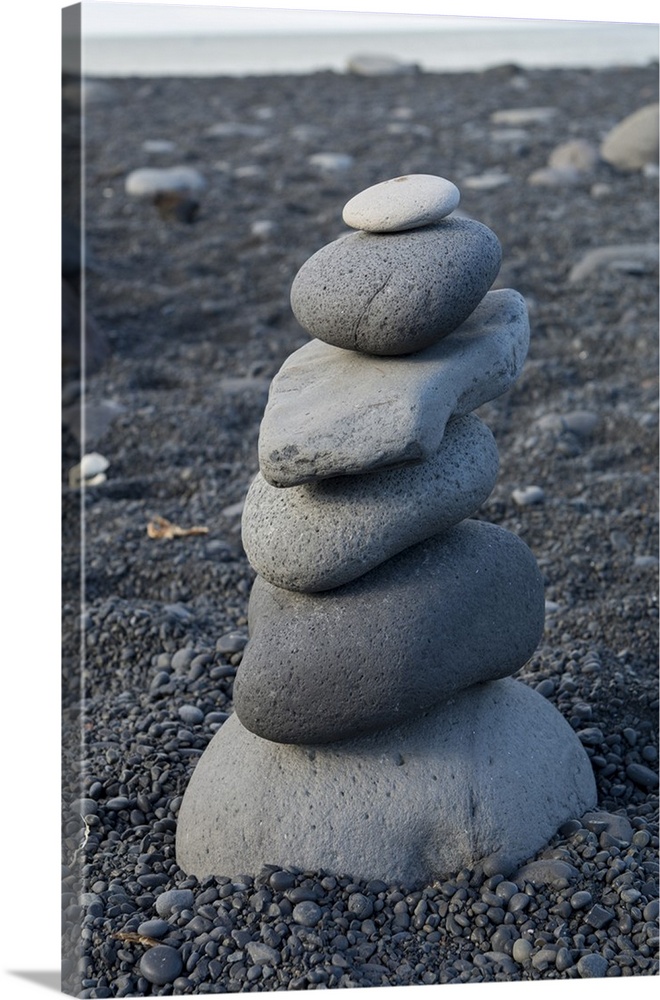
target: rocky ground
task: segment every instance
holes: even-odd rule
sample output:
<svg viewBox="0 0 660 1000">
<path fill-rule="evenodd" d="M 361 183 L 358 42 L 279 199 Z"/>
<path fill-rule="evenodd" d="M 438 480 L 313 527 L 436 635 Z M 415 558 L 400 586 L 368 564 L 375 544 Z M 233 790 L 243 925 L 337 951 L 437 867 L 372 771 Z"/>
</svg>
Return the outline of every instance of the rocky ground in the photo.
<svg viewBox="0 0 660 1000">
<path fill-rule="evenodd" d="M 64 840 L 65 988 L 82 997 L 168 995 L 359 986 L 657 975 L 657 432 L 657 264 L 630 251 L 577 277 L 571 270 L 592 249 L 657 241 L 658 181 L 652 170 L 621 173 L 600 161 L 576 182 L 547 186 L 528 183 L 559 143 L 579 137 L 595 145 L 623 117 L 657 98 L 657 67 L 603 71 L 518 71 L 512 66 L 480 74 L 361 77 L 323 73 L 306 77 L 111 80 L 91 96 L 85 120 L 85 205 L 89 272 L 85 299 L 105 358 L 84 380 L 69 357 L 63 378 L 65 836 Z M 246 604 L 253 576 L 240 543 L 241 502 L 257 466 L 257 437 L 269 381 L 289 354 L 308 340 L 288 308 L 288 292 L 295 273 L 309 255 L 344 231 L 340 211 L 350 196 L 376 181 L 409 172 L 441 174 L 460 186 L 462 211 L 492 227 L 502 242 L 504 263 L 495 287 L 514 287 L 527 298 L 533 335 L 524 373 L 512 391 L 478 411 L 496 436 L 501 460 L 498 485 L 477 515 L 519 534 L 532 549 L 546 578 L 547 622 L 543 642 L 518 677 L 550 699 L 579 733 L 594 766 L 602 815 L 567 823 L 526 872 L 490 877 L 464 870 L 424 887 L 366 883 L 349 872 L 264 871 L 256 880 L 234 871 L 199 882 L 176 867 L 174 843 L 178 807 L 196 761 L 232 709 L 232 684 L 246 639 Z M 125 194 L 125 177 L 138 167 L 194 166 L 208 182 L 196 205 L 160 204 Z M 69 471 L 80 459 L 79 407 L 86 402 L 86 451 L 101 453 L 109 463 L 104 483 L 86 488 L 82 505 L 85 605 L 80 608 L 80 490 L 69 485 Z M 504 109 L 555 108 L 527 125 L 496 125 L 490 115 Z M 208 532 L 168 539 L 151 538 L 146 526 L 156 518 Z M 343 154 L 320 166 L 309 158 L 318 153 Z M 83 734 L 83 760 L 77 766 L 79 728 Z"/>
</svg>

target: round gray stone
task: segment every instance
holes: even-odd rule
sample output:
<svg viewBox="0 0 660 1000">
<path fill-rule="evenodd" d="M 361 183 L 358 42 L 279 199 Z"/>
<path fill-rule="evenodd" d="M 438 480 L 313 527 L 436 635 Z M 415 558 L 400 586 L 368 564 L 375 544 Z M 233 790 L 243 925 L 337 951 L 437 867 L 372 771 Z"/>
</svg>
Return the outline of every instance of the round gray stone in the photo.
<svg viewBox="0 0 660 1000">
<path fill-rule="evenodd" d="M 531 656 L 541 636 L 545 617 L 543 580 L 531 552 L 519 537 L 492 523 L 466 520 L 444 533 L 409 548 L 353 582 L 320 594 L 297 593 L 278 588 L 258 577 L 252 589 L 248 613 L 252 633 L 234 683 L 234 707 L 244 726 L 264 738 L 284 743 L 317 744 L 353 737 L 415 716 L 470 685 L 515 673 Z"/>
<path fill-rule="evenodd" d="M 242 542 L 251 565 L 267 581 L 285 589 L 307 592 L 328 590 L 359 577 L 407 547 L 446 530 L 472 514 L 489 495 L 495 483 L 498 469 L 497 447 L 490 431 L 476 416 L 450 418 L 438 452 L 425 462 L 395 469 L 380 470 L 364 475 L 336 477 L 285 489 L 274 488 L 259 473 L 248 490 L 242 521 Z"/>
<path fill-rule="evenodd" d="M 164 892 L 159 895 L 155 902 L 155 908 L 159 917 L 165 918 L 171 915 L 175 908 L 181 909 L 192 907 L 194 903 L 194 895 L 191 889 L 172 889 Z"/>
<path fill-rule="evenodd" d="M 273 743 L 248 732 L 234 714 L 213 739 L 194 770 L 178 817 L 176 851 L 181 869 L 200 878 L 233 870 L 257 874 L 266 863 L 312 871 L 322 869 L 352 873 L 353 878 L 421 886 L 482 861 L 485 870 L 506 874 L 545 845 L 562 822 L 596 805 L 595 782 L 587 754 L 560 713 L 545 699 L 520 682 L 509 678 L 469 688 L 439 707 L 423 709 L 413 721 L 352 740 L 312 749 Z M 543 789 L 543 795 L 529 796 L 530 788 Z"/>
<path fill-rule="evenodd" d="M 181 972 L 183 968 L 183 963 L 180 953 L 175 949 L 167 945 L 156 945 L 145 952 L 140 961 L 140 973 L 150 982 L 157 985 L 164 985 L 173 982 Z"/>
<path fill-rule="evenodd" d="M 320 920 L 322 916 L 322 911 L 320 906 L 312 900 L 305 900 L 295 905 L 292 912 L 293 920 L 303 926 L 310 927 L 315 926 Z"/>
<path fill-rule="evenodd" d="M 528 940 L 521 938 L 519 938 L 514 941 L 512 949 L 512 958 L 519 964 L 524 964 L 530 961 L 533 950 L 533 944 Z"/>
<path fill-rule="evenodd" d="M 294 279 L 291 290 L 291 306 L 298 321 L 312 336 L 338 347 L 378 355 L 400 355 L 419 351 L 441 340 L 464 322 L 486 294 L 498 272 L 501 260 L 501 247 L 494 232 L 475 220 L 451 218 L 418 230 L 385 234 L 353 232 L 323 247 L 305 262 Z"/>
<path fill-rule="evenodd" d="M 439 222 L 457 208 L 460 200 L 460 192 L 452 182 L 442 177 L 426 174 L 409 174 L 383 181 L 358 193 L 345 205 L 342 215 L 343 221 L 352 228 L 372 232 L 393 232 L 410 230 Z"/>
</svg>

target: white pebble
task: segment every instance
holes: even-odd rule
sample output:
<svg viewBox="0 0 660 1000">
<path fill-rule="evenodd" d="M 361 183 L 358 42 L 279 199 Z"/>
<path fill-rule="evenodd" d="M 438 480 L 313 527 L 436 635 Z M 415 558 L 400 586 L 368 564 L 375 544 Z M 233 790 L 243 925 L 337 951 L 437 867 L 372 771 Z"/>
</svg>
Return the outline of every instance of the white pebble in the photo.
<svg viewBox="0 0 660 1000">
<path fill-rule="evenodd" d="M 513 489 L 511 496 L 516 505 L 523 507 L 543 503 L 545 496 L 543 489 L 534 485 Z"/>
<path fill-rule="evenodd" d="M 455 184 L 444 178 L 427 174 L 409 174 L 383 181 L 360 192 L 348 201 L 343 210 L 343 221 L 352 228 L 372 232 L 393 232 L 413 229 L 439 222 L 457 208 L 461 195 Z"/>
<path fill-rule="evenodd" d="M 353 163 L 353 157 L 348 154 L 329 152 L 317 153 L 310 156 L 309 159 L 310 164 L 324 171 L 342 171 L 351 167 Z"/>
<path fill-rule="evenodd" d="M 156 194 L 160 192 L 196 192 L 204 189 L 206 185 L 205 179 L 195 168 L 183 166 L 168 168 L 143 168 L 132 171 L 127 177 L 125 183 L 125 189 L 128 194 L 136 196 L 147 196 Z"/>
<path fill-rule="evenodd" d="M 99 485 L 106 481 L 105 472 L 109 466 L 109 461 L 99 453 L 93 452 L 84 455 L 79 464 L 70 469 L 69 474 L 69 484 L 72 488 L 76 488 L 83 484 L 87 486 Z"/>
<path fill-rule="evenodd" d="M 493 190 L 510 183 L 511 179 L 509 174 L 498 172 L 491 172 L 464 178 L 463 183 L 464 187 L 474 190 Z"/>
</svg>

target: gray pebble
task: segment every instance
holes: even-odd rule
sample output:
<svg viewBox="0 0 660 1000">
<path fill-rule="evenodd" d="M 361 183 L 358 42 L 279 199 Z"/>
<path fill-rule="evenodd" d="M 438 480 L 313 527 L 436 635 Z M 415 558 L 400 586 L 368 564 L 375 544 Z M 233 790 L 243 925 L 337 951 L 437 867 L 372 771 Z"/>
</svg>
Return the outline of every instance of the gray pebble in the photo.
<svg viewBox="0 0 660 1000">
<path fill-rule="evenodd" d="M 245 948 L 255 965 L 267 965 L 274 966 L 280 963 L 280 953 L 274 948 L 260 941 L 250 941 L 246 943 Z"/>
<path fill-rule="evenodd" d="M 306 900 L 297 904 L 293 909 L 293 918 L 296 923 L 306 927 L 313 927 L 321 920 L 322 914 L 321 907 L 316 903 L 310 900 Z"/>
<path fill-rule="evenodd" d="M 527 893 L 521 892 L 517 892 L 509 899 L 508 906 L 509 913 L 520 913 L 527 909 L 531 901 L 531 897 Z"/>
<path fill-rule="evenodd" d="M 593 898 L 591 892 L 584 890 L 577 891 L 570 898 L 570 904 L 574 910 L 579 910 L 591 905 Z"/>
<path fill-rule="evenodd" d="M 556 955 L 555 962 L 555 966 L 558 972 L 563 972 L 570 968 L 574 965 L 573 959 L 570 950 L 566 947 L 560 947 Z"/>
<path fill-rule="evenodd" d="M 608 967 L 608 962 L 601 954 L 595 953 L 590 953 L 582 956 L 578 961 L 577 968 L 581 978 L 600 978 L 606 976 Z"/>
<path fill-rule="evenodd" d="M 196 655 L 195 650 L 190 647 L 186 647 L 175 652 L 171 659 L 171 668 L 177 673 L 181 673 L 187 671 Z"/>
<path fill-rule="evenodd" d="M 155 938 L 162 938 L 172 930 L 172 926 L 165 920 L 155 918 L 144 921 L 137 928 L 138 933 L 145 936 Z"/>
<path fill-rule="evenodd" d="M 281 870 L 271 873 L 269 880 L 271 887 L 277 891 L 283 891 L 292 887 L 295 885 L 295 876 L 292 872 Z"/>
<path fill-rule="evenodd" d="M 179 716 L 183 722 L 189 725 L 193 725 L 201 723 L 204 718 L 204 714 L 202 710 L 195 706 L 191 705 L 184 705 L 179 708 Z"/>
<path fill-rule="evenodd" d="M 123 796 L 117 796 L 107 801 L 106 808 L 112 811 L 118 811 L 127 808 L 130 804 L 129 800 Z"/>
<path fill-rule="evenodd" d="M 595 929 L 599 930 L 607 926 L 611 923 L 615 916 L 614 912 L 599 904 L 595 904 L 586 916 L 586 922 Z"/>
<path fill-rule="evenodd" d="M 238 652 L 243 650 L 247 642 L 247 636 L 244 632 L 233 631 L 223 635 L 216 641 L 216 651 L 223 654 Z"/>
<path fill-rule="evenodd" d="M 513 943 L 512 954 L 513 959 L 519 964 L 524 964 L 530 960 L 533 950 L 533 946 L 531 942 L 523 938 L 519 938 Z"/>
<path fill-rule="evenodd" d="M 158 895 L 155 904 L 156 911 L 161 918 L 167 917 L 173 912 L 175 908 L 179 909 L 190 908 L 194 905 L 195 899 L 194 894 L 191 889 L 172 889 Z"/>
<path fill-rule="evenodd" d="M 640 555 L 635 557 L 634 562 L 634 566 L 637 568 L 657 568 L 658 564 L 658 557 L 654 555 Z"/>
<path fill-rule="evenodd" d="M 519 892 L 516 883 L 502 879 L 495 888 L 495 895 L 506 903 L 510 903 L 511 899 Z"/>
<path fill-rule="evenodd" d="M 140 973 L 150 982 L 157 985 L 163 985 L 173 982 L 179 975 L 183 968 L 183 962 L 180 953 L 175 949 L 167 945 L 158 945 L 148 949 L 144 954 L 140 962 Z"/>
<path fill-rule="evenodd" d="M 549 967 L 555 965 L 556 955 L 556 949 L 551 947 L 543 947 L 534 953 L 533 953 L 531 962 L 534 968 L 540 971 L 544 971 Z"/>
<path fill-rule="evenodd" d="M 555 690 L 555 685 L 553 681 L 549 679 L 543 679 L 536 687 L 536 691 L 544 697 L 549 698 L 554 694 Z"/>
<path fill-rule="evenodd" d="M 354 893 L 349 896 L 348 903 L 348 909 L 351 914 L 354 914 L 357 919 L 364 920 L 370 918 L 373 913 L 373 904 L 371 900 L 361 893 Z"/>
<path fill-rule="evenodd" d="M 588 727 L 578 731 L 577 735 L 581 742 L 586 746 L 598 746 L 603 743 L 604 735 L 602 731 L 597 727 Z"/>
<path fill-rule="evenodd" d="M 646 790 L 651 790 L 657 788 L 659 783 L 658 773 L 639 763 L 631 763 L 626 768 L 626 773 L 629 779 L 640 787 Z"/>
<path fill-rule="evenodd" d="M 589 411 L 577 410 L 564 414 L 562 419 L 564 429 L 569 431 L 581 437 L 587 437 L 594 431 L 599 422 L 599 418 L 597 414 Z"/>
</svg>

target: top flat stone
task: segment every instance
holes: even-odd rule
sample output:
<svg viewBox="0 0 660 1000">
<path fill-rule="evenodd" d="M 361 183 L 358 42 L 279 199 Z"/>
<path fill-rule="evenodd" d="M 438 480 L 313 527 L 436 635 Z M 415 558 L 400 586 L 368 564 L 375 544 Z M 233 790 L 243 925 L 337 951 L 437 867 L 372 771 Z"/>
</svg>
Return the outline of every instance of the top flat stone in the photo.
<svg viewBox="0 0 660 1000">
<path fill-rule="evenodd" d="M 386 180 L 370 187 L 357 194 L 345 205 L 342 216 L 345 223 L 352 228 L 377 233 L 404 231 L 436 223 L 450 214 L 459 204 L 460 192 L 452 182 L 439 176 L 424 174 L 409 174 Z"/>
</svg>

